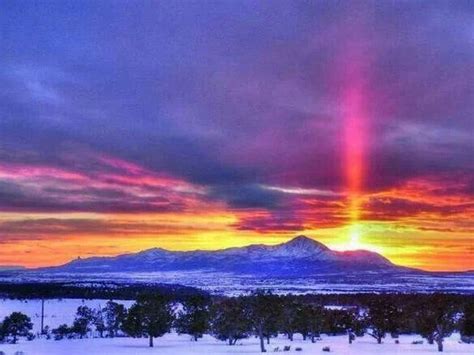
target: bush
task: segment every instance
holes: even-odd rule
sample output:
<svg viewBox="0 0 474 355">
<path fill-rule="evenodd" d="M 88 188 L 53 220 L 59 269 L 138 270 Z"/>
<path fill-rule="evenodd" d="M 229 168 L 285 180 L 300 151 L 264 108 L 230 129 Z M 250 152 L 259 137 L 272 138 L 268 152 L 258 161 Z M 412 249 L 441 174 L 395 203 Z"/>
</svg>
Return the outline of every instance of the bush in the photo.
<svg viewBox="0 0 474 355">
<path fill-rule="evenodd" d="M 65 324 L 61 324 L 58 328 L 52 330 L 52 334 L 54 335 L 54 340 L 62 340 L 63 338 L 68 337 L 73 333 L 72 329 Z"/>
<path fill-rule="evenodd" d="M 330 352 L 331 351 L 329 346 L 326 346 L 322 348 L 322 351 L 325 352 Z"/>
</svg>

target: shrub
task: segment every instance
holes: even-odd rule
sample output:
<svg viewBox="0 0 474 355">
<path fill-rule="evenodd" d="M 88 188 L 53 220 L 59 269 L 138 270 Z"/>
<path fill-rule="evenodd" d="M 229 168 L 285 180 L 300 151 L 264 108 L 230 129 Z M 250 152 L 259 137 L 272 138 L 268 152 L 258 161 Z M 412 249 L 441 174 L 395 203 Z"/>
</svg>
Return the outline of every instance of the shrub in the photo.
<svg viewBox="0 0 474 355">
<path fill-rule="evenodd" d="M 65 337 L 67 337 L 71 335 L 73 331 L 66 324 L 62 324 L 57 328 L 52 330 L 52 334 L 54 335 L 54 340 L 61 340 Z"/>
</svg>

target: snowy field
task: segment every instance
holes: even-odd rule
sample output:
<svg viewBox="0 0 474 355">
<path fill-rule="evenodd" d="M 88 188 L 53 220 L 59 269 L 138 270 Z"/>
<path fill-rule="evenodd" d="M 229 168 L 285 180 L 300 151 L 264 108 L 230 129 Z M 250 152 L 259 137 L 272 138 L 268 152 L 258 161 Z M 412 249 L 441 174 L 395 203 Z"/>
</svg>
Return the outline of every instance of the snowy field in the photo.
<svg viewBox="0 0 474 355">
<path fill-rule="evenodd" d="M 173 333 L 155 340 L 155 348 L 147 348 L 147 339 L 118 338 L 110 339 L 78 339 L 57 341 L 40 339 L 29 342 L 23 339 L 19 344 L 0 344 L 0 350 L 4 351 L 6 355 L 13 355 L 17 351 L 21 351 L 26 355 L 116 355 L 136 355 L 149 354 L 172 355 L 199 354 L 260 354 L 258 340 L 254 338 L 244 340 L 234 346 L 229 346 L 209 336 L 205 336 L 196 343 L 191 341 L 189 337 L 185 335 L 179 336 Z M 277 339 L 272 339 L 271 344 L 267 346 L 267 351 L 272 354 L 277 346 L 281 351 L 285 345 L 291 345 L 291 351 L 286 353 L 311 354 L 326 354 L 321 350 L 325 346 L 329 346 L 332 354 L 353 354 L 357 355 L 366 354 L 388 355 L 403 354 L 434 354 L 438 353 L 435 345 L 424 344 L 420 345 L 410 344 L 414 340 L 419 340 L 419 336 L 400 336 L 400 344 L 395 344 L 393 339 L 387 338 L 383 344 L 377 344 L 373 338 L 368 337 L 358 338 L 353 344 L 349 345 L 346 336 L 339 336 L 331 337 L 323 336 L 322 340 L 313 344 L 308 341 L 303 341 L 297 337 L 292 343 L 282 336 Z M 474 354 L 474 345 L 458 343 L 458 335 L 446 340 L 444 354 L 457 354 L 470 355 Z M 296 352 L 295 347 L 301 347 L 302 351 Z"/>
<path fill-rule="evenodd" d="M 109 339 L 91 338 L 54 341 L 56 340 L 36 339 L 30 342 L 22 338 L 18 344 L 0 344 L 0 350 L 7 355 L 13 355 L 18 351 L 26 355 L 106 355 L 132 355 L 151 354 L 170 355 L 193 354 L 260 354 L 258 339 L 251 338 L 240 341 L 234 346 L 230 346 L 207 335 L 196 343 L 192 341 L 189 336 L 172 333 L 155 340 L 155 348 L 148 348 L 148 339 L 119 338 Z M 400 344 L 395 344 L 395 340 L 388 337 L 380 346 L 373 338 L 366 336 L 358 339 L 351 345 L 347 344 L 347 336 L 323 336 L 321 340 L 313 344 L 309 341 L 304 341 L 297 334 L 293 343 L 283 336 L 271 340 L 271 344 L 267 346 L 267 351 L 274 353 L 277 346 L 281 352 L 285 345 L 291 345 L 290 353 L 323 354 L 322 347 L 329 346 L 332 354 L 382 354 L 386 355 L 397 354 L 434 354 L 438 353 L 435 345 L 426 344 L 418 345 L 411 344 L 415 340 L 422 340 L 418 335 L 401 336 L 399 340 Z M 97 308 L 105 305 L 106 300 L 94 300 L 65 299 L 61 300 L 45 300 L 45 324 L 53 328 L 63 323 L 72 324 L 77 307 L 81 305 L 86 305 L 92 308 Z M 0 319 L 14 311 L 19 311 L 28 315 L 34 324 L 34 332 L 38 331 L 40 326 L 41 300 L 0 300 Z M 455 334 L 445 342 L 445 354 L 474 355 L 474 345 L 459 343 L 459 335 Z M 120 301 L 127 306 L 131 305 L 133 301 Z M 294 351 L 299 346 L 301 351 Z"/>
</svg>

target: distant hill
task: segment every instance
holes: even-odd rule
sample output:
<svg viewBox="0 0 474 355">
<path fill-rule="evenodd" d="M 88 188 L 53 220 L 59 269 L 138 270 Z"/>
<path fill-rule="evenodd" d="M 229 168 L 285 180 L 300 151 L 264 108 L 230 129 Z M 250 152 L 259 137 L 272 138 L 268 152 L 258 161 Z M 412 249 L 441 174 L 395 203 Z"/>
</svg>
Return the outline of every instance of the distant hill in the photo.
<svg viewBox="0 0 474 355">
<path fill-rule="evenodd" d="M 23 270 L 26 268 L 22 266 L 12 265 L 0 265 L 0 272 L 7 272 L 14 271 Z"/>
</svg>

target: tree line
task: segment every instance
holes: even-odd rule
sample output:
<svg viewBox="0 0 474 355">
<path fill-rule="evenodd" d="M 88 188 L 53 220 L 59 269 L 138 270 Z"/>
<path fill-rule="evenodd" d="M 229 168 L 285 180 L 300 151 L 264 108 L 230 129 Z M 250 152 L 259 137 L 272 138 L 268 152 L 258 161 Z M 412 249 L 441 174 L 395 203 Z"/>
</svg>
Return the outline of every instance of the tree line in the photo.
<svg viewBox="0 0 474 355">
<path fill-rule="evenodd" d="M 141 283 L 126 284 L 119 282 L 75 282 L 26 282 L 22 283 L 10 282 L 3 282 L 0 275 L 0 297 L 5 298 L 30 299 L 55 299 L 59 298 L 100 299 L 130 300 L 146 294 L 150 295 L 159 294 L 164 295 L 174 300 L 180 300 L 192 295 L 207 294 L 206 292 L 193 287 L 184 286 L 176 284 L 151 284 Z"/>
<path fill-rule="evenodd" d="M 299 334 L 306 340 L 313 342 L 317 341 L 321 334 L 336 335 L 346 334 L 349 344 L 365 334 L 372 336 L 379 345 L 388 335 L 396 339 L 399 334 L 419 334 L 431 344 L 436 344 L 439 351 L 443 351 L 443 340 L 457 330 L 468 341 L 474 339 L 474 301 L 472 297 L 463 297 L 461 303 L 459 297 L 447 294 L 414 295 L 410 297 L 393 295 L 370 295 L 357 305 L 352 305 L 341 308 L 328 308 L 306 296 L 276 295 L 266 291 L 258 290 L 247 296 L 213 298 L 204 294 L 196 294 L 189 296 L 178 302 L 163 294 L 140 296 L 129 309 L 119 303 L 109 301 L 103 309 L 92 309 L 86 306 L 80 306 L 71 325 L 64 324 L 52 330 L 45 328 L 43 336 L 60 340 L 64 338 L 87 338 L 94 330 L 99 337 L 127 336 L 140 338 L 147 337 L 149 346 L 154 347 L 154 339 L 159 338 L 173 329 L 179 334 L 189 334 L 195 342 L 205 334 L 209 334 L 231 346 L 236 344 L 239 340 L 253 336 L 258 337 L 261 351 L 265 352 L 273 337 L 284 334 L 291 342 L 295 334 Z M 33 338 L 31 320 L 25 315 L 15 311 L 0 324 L 0 341 L 16 342 L 22 336 Z"/>
</svg>

